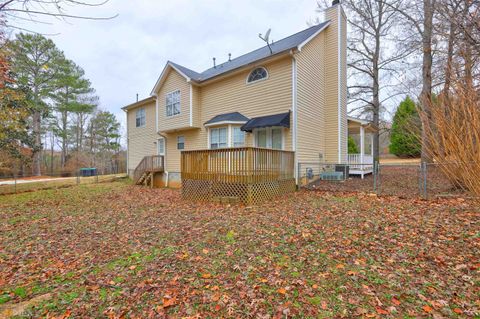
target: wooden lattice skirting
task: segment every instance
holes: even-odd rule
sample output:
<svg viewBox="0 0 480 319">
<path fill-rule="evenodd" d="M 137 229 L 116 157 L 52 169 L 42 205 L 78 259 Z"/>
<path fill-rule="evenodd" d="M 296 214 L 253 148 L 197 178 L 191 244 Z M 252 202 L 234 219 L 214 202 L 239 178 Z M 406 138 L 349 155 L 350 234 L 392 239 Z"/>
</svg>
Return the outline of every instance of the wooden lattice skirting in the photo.
<svg viewBox="0 0 480 319">
<path fill-rule="evenodd" d="M 295 181 L 293 178 L 283 180 L 263 182 L 253 183 L 248 184 L 244 183 L 223 182 L 191 179 L 182 179 L 182 195 L 185 200 L 205 201 L 236 202 L 241 202 L 245 204 L 257 204 L 265 201 L 280 195 L 295 191 Z"/>
</svg>

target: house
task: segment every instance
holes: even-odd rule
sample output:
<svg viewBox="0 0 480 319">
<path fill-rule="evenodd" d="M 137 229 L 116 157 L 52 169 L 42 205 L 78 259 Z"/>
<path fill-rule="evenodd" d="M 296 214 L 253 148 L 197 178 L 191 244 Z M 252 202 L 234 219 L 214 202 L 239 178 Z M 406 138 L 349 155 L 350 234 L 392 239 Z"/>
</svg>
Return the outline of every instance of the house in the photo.
<svg viewBox="0 0 480 319">
<path fill-rule="evenodd" d="M 160 173 L 156 183 L 171 187 L 180 187 L 182 182 L 182 162 L 181 157 L 195 150 L 213 150 L 244 147 L 279 150 L 291 153 L 292 161 L 292 178 L 298 180 L 298 164 L 302 162 L 315 162 L 346 163 L 348 159 L 347 146 L 348 122 L 347 118 L 346 55 L 346 17 L 339 1 L 335 1 L 325 12 L 325 21 L 266 46 L 214 66 L 200 73 L 170 61 L 165 66 L 153 88 L 150 97 L 124 107 L 127 117 L 128 153 L 128 168 L 130 176 L 157 160 Z M 212 172 L 213 167 L 211 163 L 204 167 Z M 233 163 L 227 165 L 231 176 Z M 147 160 L 145 156 L 158 156 Z M 198 157 L 198 162 L 207 157 Z M 239 158 L 247 157 L 240 153 Z M 229 158 L 234 155 L 224 155 Z"/>
</svg>

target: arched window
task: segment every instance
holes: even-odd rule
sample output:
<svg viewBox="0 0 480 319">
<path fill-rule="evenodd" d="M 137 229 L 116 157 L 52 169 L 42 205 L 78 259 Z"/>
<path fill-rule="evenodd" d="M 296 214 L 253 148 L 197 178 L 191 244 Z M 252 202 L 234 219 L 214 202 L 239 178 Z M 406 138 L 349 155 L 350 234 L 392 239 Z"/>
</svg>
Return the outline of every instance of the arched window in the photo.
<svg viewBox="0 0 480 319">
<path fill-rule="evenodd" d="M 255 68 L 249 75 L 247 81 L 247 83 L 249 83 L 264 79 L 265 79 L 268 77 L 268 73 L 266 69 L 263 67 L 257 67 L 259 68 Z"/>
</svg>

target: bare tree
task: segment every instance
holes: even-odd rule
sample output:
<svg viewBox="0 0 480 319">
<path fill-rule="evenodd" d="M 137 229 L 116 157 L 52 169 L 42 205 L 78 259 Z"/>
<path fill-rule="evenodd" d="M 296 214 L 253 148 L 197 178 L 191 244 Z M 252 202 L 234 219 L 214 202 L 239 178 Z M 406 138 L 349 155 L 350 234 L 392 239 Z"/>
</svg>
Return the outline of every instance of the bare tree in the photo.
<svg viewBox="0 0 480 319">
<path fill-rule="evenodd" d="M 419 99 L 421 110 L 424 115 L 422 118 L 422 126 L 426 127 L 431 117 L 432 95 L 432 72 L 433 62 L 434 16 L 436 9 L 437 0 L 424 0 L 420 1 L 410 0 L 402 0 L 401 4 L 396 6 L 392 5 L 391 1 L 385 0 L 381 0 L 386 4 L 401 14 L 405 23 L 404 25 L 408 27 L 406 33 L 413 31 L 410 43 L 415 44 L 419 39 L 422 55 L 422 88 Z M 431 154 L 427 151 L 429 148 L 429 141 L 424 129 L 422 132 L 422 153 L 421 157 L 423 162 L 433 162 Z"/>
<path fill-rule="evenodd" d="M 87 0 L 82 1 L 72 0 L 5 0 L 0 6 L 0 16 L 2 16 L 9 22 L 5 24 L 7 28 L 16 29 L 29 32 L 36 32 L 33 30 L 26 29 L 21 26 L 21 22 L 33 22 L 43 24 L 50 24 L 50 20 L 47 18 L 53 18 L 63 20 L 71 18 L 72 19 L 103 20 L 108 20 L 116 17 L 117 15 L 107 17 L 70 14 L 68 10 L 77 7 L 99 7 L 104 5 L 110 1 L 108 0 L 95 1 Z"/>
<path fill-rule="evenodd" d="M 370 0 L 347 0 L 342 2 L 347 13 L 347 20 L 349 24 L 348 45 L 348 55 L 349 81 L 348 85 L 350 112 L 363 114 L 372 120 L 374 125 L 379 129 L 382 105 L 385 101 L 395 95 L 390 93 L 382 101 L 380 92 L 392 86 L 392 74 L 396 73 L 399 68 L 395 66 L 413 52 L 412 47 L 403 45 L 404 41 L 396 31 L 399 20 L 399 12 L 400 0 L 389 0 L 388 6 L 384 1 Z M 373 151 L 375 160 L 379 160 L 379 130 L 374 135 Z M 318 8 L 323 8 L 321 3 Z"/>
</svg>

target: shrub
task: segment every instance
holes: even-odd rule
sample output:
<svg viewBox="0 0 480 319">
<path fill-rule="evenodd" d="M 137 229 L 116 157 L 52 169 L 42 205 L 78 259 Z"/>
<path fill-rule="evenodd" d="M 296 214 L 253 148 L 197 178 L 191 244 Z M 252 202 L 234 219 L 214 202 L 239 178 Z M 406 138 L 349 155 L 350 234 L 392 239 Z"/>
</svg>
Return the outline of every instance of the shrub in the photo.
<svg viewBox="0 0 480 319">
<path fill-rule="evenodd" d="M 404 101 L 401 102 L 394 116 L 391 131 L 391 139 L 389 149 L 390 153 L 400 157 L 418 157 L 421 153 L 421 121 L 414 101 L 407 96 Z"/>
<path fill-rule="evenodd" d="M 431 107 L 431 114 L 420 113 L 425 122 L 428 123 L 425 127 L 425 135 L 429 139 L 427 151 L 434 159 L 440 169 L 449 179 L 452 184 L 469 191 L 476 196 L 480 196 L 480 154 L 479 150 L 480 140 L 480 95 L 475 89 L 464 85 L 461 83 L 457 84 L 449 95 L 440 96 L 437 103 Z"/>
<path fill-rule="evenodd" d="M 349 136 L 348 139 L 348 154 L 358 154 L 360 152 L 356 143 L 353 137 Z"/>
</svg>

